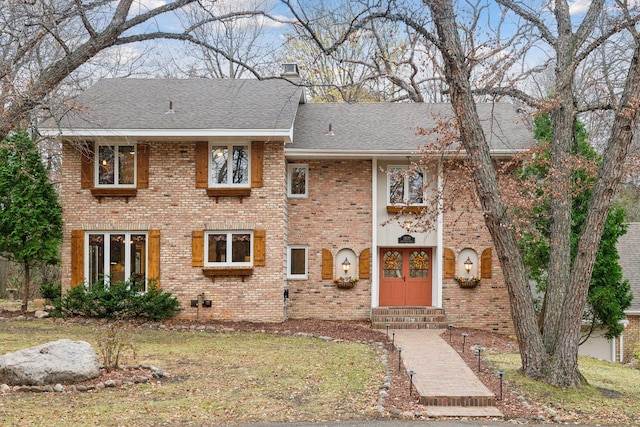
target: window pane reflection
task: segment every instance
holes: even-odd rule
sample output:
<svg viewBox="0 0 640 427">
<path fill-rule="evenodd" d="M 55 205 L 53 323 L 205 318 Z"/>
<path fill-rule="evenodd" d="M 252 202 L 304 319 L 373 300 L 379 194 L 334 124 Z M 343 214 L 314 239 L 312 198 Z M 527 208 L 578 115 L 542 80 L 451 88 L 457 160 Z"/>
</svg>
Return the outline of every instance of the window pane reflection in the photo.
<svg viewBox="0 0 640 427">
<path fill-rule="evenodd" d="M 118 184 L 134 184 L 135 164 L 135 147 L 130 145 L 126 146 L 118 146 Z"/>
<path fill-rule="evenodd" d="M 99 184 L 115 184 L 115 163 L 114 161 L 115 157 L 114 146 L 103 146 L 99 146 L 98 155 L 99 168 L 98 173 L 98 180 Z"/>
<path fill-rule="evenodd" d="M 248 174 L 249 170 L 248 157 L 248 147 L 244 146 L 233 146 L 233 184 L 244 184 L 248 183 Z"/>
<path fill-rule="evenodd" d="M 208 256 L 207 261 L 213 263 L 222 263 L 226 262 L 227 258 L 226 250 L 227 244 L 227 234 L 208 234 Z"/>
</svg>

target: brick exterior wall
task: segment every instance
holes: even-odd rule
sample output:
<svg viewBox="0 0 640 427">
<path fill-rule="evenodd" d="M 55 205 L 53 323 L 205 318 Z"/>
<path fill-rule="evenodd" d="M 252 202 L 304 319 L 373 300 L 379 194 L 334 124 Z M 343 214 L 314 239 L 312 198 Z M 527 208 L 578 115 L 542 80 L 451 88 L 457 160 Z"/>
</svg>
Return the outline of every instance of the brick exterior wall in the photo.
<svg viewBox="0 0 640 427">
<path fill-rule="evenodd" d="M 495 249 L 492 252 L 492 275 L 490 279 L 483 278 L 475 288 L 461 288 L 454 279 L 443 279 L 443 306 L 445 310 L 447 321 L 457 327 L 463 327 L 487 330 L 507 334 L 514 334 L 508 295 L 501 267 Z M 443 246 L 452 249 L 456 256 L 456 266 L 458 262 L 458 254 L 465 248 L 473 249 L 479 256 L 485 248 L 493 248 L 493 243 L 480 210 L 465 212 L 445 212 L 443 216 Z M 461 199 L 468 197 L 463 192 L 457 191 L 455 197 Z"/>
<path fill-rule="evenodd" d="M 372 247 L 371 225 L 372 221 L 372 162 L 367 160 L 314 160 L 308 161 L 296 160 L 296 163 L 305 163 L 309 165 L 308 198 L 288 200 L 288 244 L 308 245 L 309 267 L 308 280 L 288 280 L 289 298 L 287 313 L 289 318 L 315 318 L 336 320 L 345 319 L 369 319 L 371 306 L 371 280 L 361 280 L 351 289 L 338 289 L 332 280 L 322 280 L 322 249 L 329 249 L 334 257 L 334 271 L 336 263 L 341 263 L 335 257 L 341 249 L 351 249 L 357 256 L 365 249 Z"/>
<path fill-rule="evenodd" d="M 632 361 L 634 357 L 634 351 L 640 351 L 640 315 L 627 315 L 627 319 L 629 323 L 625 329 L 623 335 L 624 335 L 623 342 L 623 361 L 626 363 Z"/>
<path fill-rule="evenodd" d="M 183 309 L 179 317 L 191 319 L 225 319 L 278 322 L 284 319 L 283 292 L 284 288 L 285 186 L 284 143 L 270 142 L 265 145 L 264 187 L 251 189 L 251 196 L 241 199 L 237 197 L 208 197 L 204 189 L 195 189 L 195 142 L 153 142 L 150 147 L 149 176 L 149 189 L 138 189 L 137 196 L 127 199 L 120 197 L 105 197 L 100 200 L 92 196 L 89 189 L 80 189 L 81 156 L 79 152 L 67 143 L 63 145 L 63 161 L 61 199 L 64 209 L 64 235 L 62 247 L 62 282 L 65 289 L 70 288 L 71 270 L 71 231 L 76 229 L 93 230 L 160 230 L 160 249 L 161 287 L 178 298 Z M 215 281 L 202 275 L 202 267 L 191 267 L 191 231 L 216 228 L 222 225 L 240 228 L 248 227 L 266 230 L 266 266 L 254 267 L 253 274 L 244 279 L 234 276 L 216 277 Z M 213 308 L 192 308 L 189 303 L 201 293 L 213 301 Z"/>
</svg>

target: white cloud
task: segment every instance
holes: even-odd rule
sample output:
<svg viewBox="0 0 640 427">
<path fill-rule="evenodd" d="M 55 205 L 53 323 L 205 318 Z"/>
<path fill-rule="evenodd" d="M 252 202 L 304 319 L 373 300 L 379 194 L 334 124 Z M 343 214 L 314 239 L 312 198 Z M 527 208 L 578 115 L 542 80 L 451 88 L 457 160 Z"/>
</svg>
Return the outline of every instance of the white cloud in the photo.
<svg viewBox="0 0 640 427">
<path fill-rule="evenodd" d="M 583 13 L 585 13 L 588 9 L 591 3 L 591 0 L 575 0 L 569 3 L 570 13 L 572 15 Z"/>
<path fill-rule="evenodd" d="M 139 0 L 135 3 L 137 3 L 140 10 L 151 10 L 157 7 L 165 5 L 168 2 L 165 0 Z M 133 5 L 132 5 L 132 10 L 137 6 Z"/>
</svg>

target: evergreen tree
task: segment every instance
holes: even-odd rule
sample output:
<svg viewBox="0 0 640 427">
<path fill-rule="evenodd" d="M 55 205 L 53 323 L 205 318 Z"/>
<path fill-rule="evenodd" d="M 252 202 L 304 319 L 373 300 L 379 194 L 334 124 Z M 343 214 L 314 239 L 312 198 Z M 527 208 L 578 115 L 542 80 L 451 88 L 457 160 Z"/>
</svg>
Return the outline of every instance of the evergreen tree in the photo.
<svg viewBox="0 0 640 427">
<path fill-rule="evenodd" d="M 619 337 L 624 327 L 618 322 L 625 317 L 624 310 L 630 306 L 632 298 L 629 282 L 623 278 L 616 245 L 619 237 L 626 233 L 625 212 L 621 206 L 614 204 L 607 216 L 588 291 L 587 306 L 584 316 L 591 326 L 583 336 L 583 343 L 597 326 L 605 329 L 607 338 Z M 534 226 L 535 232 L 526 234 L 521 243 L 524 253 L 524 260 L 530 279 L 535 281 L 539 292 L 545 293 L 547 282 L 546 273 L 549 261 L 549 203 L 544 203 L 536 208 Z M 572 199 L 571 256 L 572 263 L 574 258 L 579 236 L 583 227 L 592 193 L 591 187 L 595 179 L 585 168 L 577 167 L 574 171 L 574 194 Z M 600 158 L 591 145 L 587 141 L 588 134 L 583 123 L 577 121 L 575 131 L 574 155 L 586 161 L 599 163 Z M 539 143 L 544 144 L 551 140 L 553 129 L 550 118 L 546 113 L 537 117 L 534 122 L 534 136 Z M 524 169 L 525 176 L 534 176 L 544 185 L 551 186 L 546 165 L 546 161 L 532 163 Z M 550 156 L 548 150 L 542 150 L 542 158 Z M 545 305 L 543 300 L 541 310 L 544 311 Z"/>
<path fill-rule="evenodd" d="M 38 263 L 54 264 L 58 262 L 59 248 L 62 236 L 62 210 L 57 194 L 49 180 L 38 149 L 25 130 L 11 132 L 0 144 L 0 252 L 10 259 L 22 264 L 24 271 L 23 293 L 21 311 L 26 313 L 31 287 L 30 270 Z"/>
</svg>

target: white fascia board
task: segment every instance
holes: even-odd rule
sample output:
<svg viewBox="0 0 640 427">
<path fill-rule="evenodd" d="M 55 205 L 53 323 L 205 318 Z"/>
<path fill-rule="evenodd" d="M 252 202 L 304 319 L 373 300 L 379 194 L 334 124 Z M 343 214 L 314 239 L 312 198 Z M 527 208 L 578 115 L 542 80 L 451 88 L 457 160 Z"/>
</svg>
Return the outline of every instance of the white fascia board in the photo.
<svg viewBox="0 0 640 427">
<path fill-rule="evenodd" d="M 392 156 L 405 157 L 408 155 L 415 155 L 418 151 L 410 150 L 403 151 L 399 150 L 382 150 L 378 151 L 364 150 L 318 150 L 296 149 L 289 149 L 285 147 L 285 156 L 288 158 L 351 158 L 355 159 L 379 157 L 388 157 Z"/>
<path fill-rule="evenodd" d="M 626 310 L 624 311 L 625 315 L 630 315 L 635 316 L 640 315 L 640 310 Z"/>
<path fill-rule="evenodd" d="M 464 151 L 441 155 L 443 153 L 429 152 L 421 153 L 417 150 L 344 150 L 308 149 L 291 149 L 285 148 L 285 156 L 291 159 L 302 158 L 322 158 L 326 159 L 337 158 L 348 158 L 352 159 L 371 158 L 382 158 L 395 157 L 418 156 L 424 154 L 436 154 L 441 157 L 448 158 L 465 157 Z M 517 153 L 524 152 L 528 150 L 495 150 L 491 152 L 491 156 L 495 158 L 511 158 Z"/>
<path fill-rule="evenodd" d="M 113 137 L 144 138 L 172 138 L 176 139 L 183 138 L 234 137 L 267 138 L 274 138 L 283 139 L 287 142 L 291 142 L 293 129 L 242 129 L 238 130 L 222 129 L 110 129 L 50 129 L 41 131 L 44 135 L 53 137 L 82 138 Z"/>
</svg>

